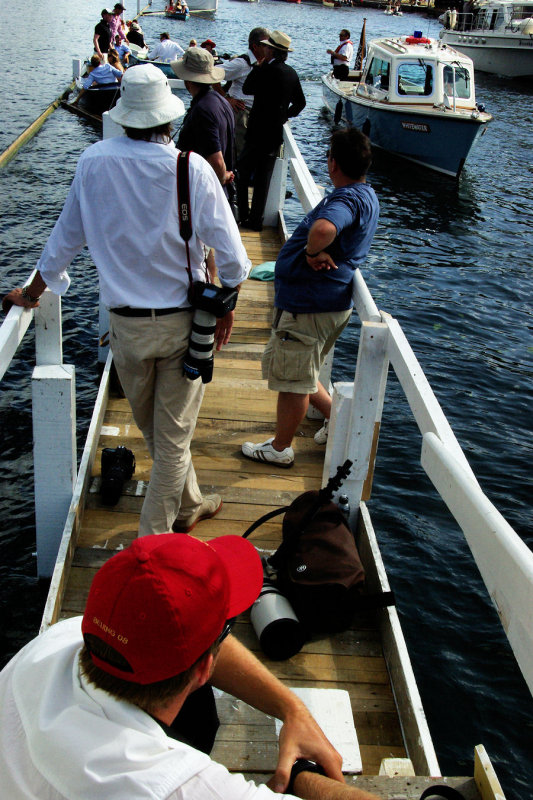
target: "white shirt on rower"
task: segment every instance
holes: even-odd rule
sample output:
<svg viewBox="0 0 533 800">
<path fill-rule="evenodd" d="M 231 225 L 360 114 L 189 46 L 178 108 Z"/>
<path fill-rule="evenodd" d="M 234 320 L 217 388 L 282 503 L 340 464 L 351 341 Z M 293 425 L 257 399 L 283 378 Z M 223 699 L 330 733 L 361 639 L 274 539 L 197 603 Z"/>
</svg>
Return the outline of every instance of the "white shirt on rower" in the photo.
<svg viewBox="0 0 533 800">
<path fill-rule="evenodd" d="M 247 54 L 250 60 L 250 65 L 243 57 L 238 57 L 224 63 L 225 79 L 233 82 L 227 95 L 243 102 L 249 110 L 252 108 L 254 98 L 253 95 L 247 95 L 242 93 L 242 87 L 247 76 L 250 72 L 252 68 L 258 61 L 252 51 L 248 49 Z"/>
<path fill-rule="evenodd" d="M 89 147 L 79 159 L 74 179 L 61 214 L 36 265 L 48 287 L 61 296 L 71 283 L 66 270 L 73 258 L 87 245 L 99 274 L 101 298 L 106 307 L 129 306 L 143 308 L 188 307 L 187 294 L 189 283 L 185 243 L 179 233 L 176 174 L 178 151 L 173 144 L 139 141 L 120 136 L 101 141 Z M 243 245 L 229 205 L 213 169 L 200 155 L 191 152 L 189 164 L 190 193 L 193 234 L 189 246 L 193 280 L 205 280 L 204 260 L 205 246 L 215 248 L 218 273 L 223 286 L 235 287 L 246 278 L 251 265 Z"/>
<path fill-rule="evenodd" d="M 177 59 L 185 53 L 184 49 L 176 42 L 169 39 L 166 39 L 159 42 L 148 54 L 148 60 L 156 61 L 169 62 Z"/>
</svg>

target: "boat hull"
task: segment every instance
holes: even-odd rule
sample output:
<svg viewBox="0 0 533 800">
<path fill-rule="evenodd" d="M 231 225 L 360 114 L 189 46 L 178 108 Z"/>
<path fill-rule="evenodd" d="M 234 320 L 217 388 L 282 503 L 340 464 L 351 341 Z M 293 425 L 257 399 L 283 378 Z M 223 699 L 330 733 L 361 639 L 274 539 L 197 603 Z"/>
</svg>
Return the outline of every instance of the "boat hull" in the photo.
<svg viewBox="0 0 533 800">
<path fill-rule="evenodd" d="M 386 108 L 381 104 L 354 95 L 349 97 L 336 88 L 336 81 L 330 75 L 322 77 L 324 102 L 337 121 L 344 120 L 349 126 L 358 128 L 368 135 L 373 146 L 449 176 L 458 177 L 471 148 L 486 129 L 486 123 L 491 119 L 490 115 L 476 118 L 471 115 L 453 116 L 451 111 L 419 110 L 412 107 L 390 106 Z"/>
<path fill-rule="evenodd" d="M 189 13 L 187 12 L 165 12 L 165 17 L 172 19 L 175 19 L 183 21 L 187 20 L 189 17 Z"/>
<path fill-rule="evenodd" d="M 105 85 L 90 88 L 85 91 L 80 100 L 79 105 L 88 112 L 93 115 L 100 116 L 115 105 L 120 95 L 120 85 L 116 83 L 115 84 Z"/>
<path fill-rule="evenodd" d="M 466 32 L 443 30 L 440 35 L 441 40 L 472 59 L 476 71 L 499 75 L 510 78 L 533 77 L 533 38 L 521 36 L 517 37 L 496 35 L 491 35 L 490 31 Z"/>
<path fill-rule="evenodd" d="M 166 77 L 175 78 L 176 76 L 168 62 L 157 61 L 153 61 L 149 60 L 145 57 L 144 58 L 140 58 L 136 56 L 132 53 L 129 60 L 131 66 L 142 64 L 150 63 L 157 67 L 164 73 Z"/>
</svg>

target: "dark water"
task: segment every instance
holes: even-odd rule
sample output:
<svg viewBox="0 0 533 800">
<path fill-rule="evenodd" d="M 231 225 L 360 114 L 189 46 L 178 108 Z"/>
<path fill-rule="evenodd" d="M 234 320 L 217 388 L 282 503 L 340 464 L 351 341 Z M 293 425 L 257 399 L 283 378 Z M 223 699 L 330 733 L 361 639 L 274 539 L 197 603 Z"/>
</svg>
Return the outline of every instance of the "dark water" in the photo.
<svg viewBox="0 0 533 800">
<path fill-rule="evenodd" d="M 532 85 L 477 75 L 477 96 L 495 118 L 469 159 L 458 183 L 378 154 L 370 178 L 381 200 L 381 222 L 363 274 L 379 306 L 398 318 L 486 494 L 531 547 L 530 496 L 532 355 L 530 283 L 531 219 Z M 533 737 L 532 702 L 463 536 L 437 496 L 420 465 L 420 437 L 394 377 L 390 377 L 371 510 L 399 607 L 413 663 L 443 774 L 469 774 L 474 745 L 483 742 L 493 760 L 509 800 L 531 799 Z M 0 457 L 0 664 L 37 632 L 43 603 L 35 577 L 32 484 L 30 379 L 34 347 L 30 336 L 1 386 L 2 442 Z M 156 15 L 143 17 L 142 26 L 152 43 L 165 28 L 185 46 L 191 37 L 215 39 L 219 52 L 242 53 L 249 29 L 258 25 L 284 30 L 293 38 L 294 52 L 289 59 L 301 76 L 309 105 L 292 126 L 314 178 L 326 186 L 325 152 L 332 122 L 323 114 L 319 76 L 327 67 L 326 48 L 336 44 L 339 29 L 347 26 L 358 39 L 364 11 L 327 9 L 309 5 L 296 6 L 267 0 L 253 5 L 222 0 L 216 20 L 170 21 Z M 101 4 L 93 0 L 12 0 L 1 5 L 2 63 L 0 153 L 69 83 L 71 58 L 88 55 Z M 90 126 L 60 109 L 1 175 L 0 212 L 1 227 L 0 286 L 2 293 L 29 273 L 60 210 L 78 156 L 99 134 Z M 65 361 L 76 365 L 80 447 L 96 388 L 96 278 L 88 256 L 82 253 L 71 269 L 73 286 L 63 300 Z M 368 37 L 417 29 L 435 35 L 439 25 L 414 14 L 393 20 L 379 12 L 365 10 Z M 337 351 L 335 379 L 352 379 L 358 332 L 354 324 L 347 330 Z M 36 54 L 23 69 L 20 65 L 20 45 L 31 21 Z M 299 205 L 289 200 L 288 211 L 293 222 L 299 218 Z"/>
</svg>

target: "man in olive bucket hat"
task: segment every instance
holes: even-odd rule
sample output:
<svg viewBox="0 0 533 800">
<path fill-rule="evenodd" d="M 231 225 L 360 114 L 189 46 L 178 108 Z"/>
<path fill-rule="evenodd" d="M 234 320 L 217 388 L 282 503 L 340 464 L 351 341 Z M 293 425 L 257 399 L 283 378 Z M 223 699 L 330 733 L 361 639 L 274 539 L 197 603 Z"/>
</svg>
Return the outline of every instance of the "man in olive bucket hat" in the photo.
<svg viewBox="0 0 533 800">
<path fill-rule="evenodd" d="M 125 129 L 126 134 L 94 143 L 81 155 L 67 200 L 37 264 L 37 273 L 28 286 L 12 290 L 4 300 L 4 311 L 12 304 L 34 308 L 47 285 L 57 295 L 65 294 L 71 282 L 65 270 L 86 244 L 99 273 L 101 300 L 110 311 L 110 342 L 117 371 L 137 424 L 143 433 L 153 464 L 139 523 L 139 535 L 190 531 L 200 520 L 214 516 L 223 504 L 218 494 L 202 496 L 191 459 L 190 446 L 203 396 L 203 382 L 186 378 L 182 371 L 192 326 L 193 311 L 187 298 L 189 283 L 185 243 L 179 233 L 176 181 L 178 151 L 171 138 L 171 122 L 185 113 L 182 101 L 173 95 L 163 72 L 152 64 L 133 66 L 124 73 L 119 101 L 109 113 L 111 118 Z M 191 153 L 189 163 L 192 233 L 189 245 L 192 281 L 205 281 L 204 259 L 206 248 L 214 248 L 221 285 L 238 288 L 251 267 L 231 211 L 214 172 L 197 153 Z M 216 321 L 215 343 L 218 350 L 230 340 L 234 311 Z"/>
<path fill-rule="evenodd" d="M 189 109 L 183 121 L 178 140 L 178 147 L 182 150 L 191 150 L 203 156 L 212 166 L 228 198 L 232 195 L 234 172 L 234 116 L 230 104 L 223 96 L 213 89 L 213 84 L 219 84 L 224 78 L 224 69 L 215 65 L 212 54 L 207 49 L 200 47 L 189 47 L 181 60 L 171 61 L 171 67 L 178 78 L 182 79 L 192 99 Z"/>
<path fill-rule="evenodd" d="M 245 80 L 242 90 L 244 94 L 253 95 L 254 100 L 249 118 L 244 149 L 237 166 L 239 178 L 237 189 L 238 208 L 242 226 L 256 230 L 262 230 L 263 217 L 270 181 L 276 158 L 283 139 L 283 125 L 289 118 L 297 116 L 305 107 L 306 102 L 298 75 L 294 69 L 285 63 L 290 51 L 291 38 L 281 31 L 273 31 L 262 43 L 264 47 L 264 57 L 258 60 Z M 253 180 L 254 189 L 251 210 L 248 204 L 248 188 Z"/>
</svg>

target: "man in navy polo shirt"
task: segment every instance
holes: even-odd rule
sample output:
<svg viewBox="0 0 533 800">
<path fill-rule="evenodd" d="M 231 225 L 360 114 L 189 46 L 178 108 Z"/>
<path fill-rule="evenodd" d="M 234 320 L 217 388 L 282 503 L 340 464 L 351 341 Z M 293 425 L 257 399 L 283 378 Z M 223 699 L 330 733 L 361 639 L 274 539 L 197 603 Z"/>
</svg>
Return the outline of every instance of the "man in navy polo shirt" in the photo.
<svg viewBox="0 0 533 800">
<path fill-rule="evenodd" d="M 295 459 L 291 442 L 307 410 L 309 402 L 324 415 L 326 422 L 315 438 L 318 443 L 326 442 L 327 423 L 331 412 L 331 398 L 317 378 L 325 357 L 350 319 L 352 307 L 352 283 L 355 269 L 361 265 L 367 256 L 378 223 L 379 207 L 377 196 L 365 177 L 371 162 L 370 142 L 366 136 L 355 128 L 334 132 L 328 154 L 328 170 L 334 189 L 304 219 L 280 251 L 275 268 L 275 313 L 271 336 L 263 355 L 263 377 L 268 380 L 269 388 L 278 392 L 277 419 L 275 436 L 260 444 L 245 442 L 242 446 L 243 455 L 254 460 L 284 467 L 291 467 Z"/>
<path fill-rule="evenodd" d="M 183 150 L 191 150 L 203 156 L 212 166 L 226 194 L 234 179 L 233 166 L 234 154 L 234 117 L 232 109 L 227 100 L 212 88 L 213 84 L 218 84 L 224 77 L 224 69 L 215 66 L 213 57 L 207 49 L 196 47 L 189 47 L 181 60 L 171 62 L 171 66 L 178 78 L 184 80 L 186 88 L 192 96 L 191 105 L 184 119 L 178 140 L 178 149 Z"/>
</svg>

